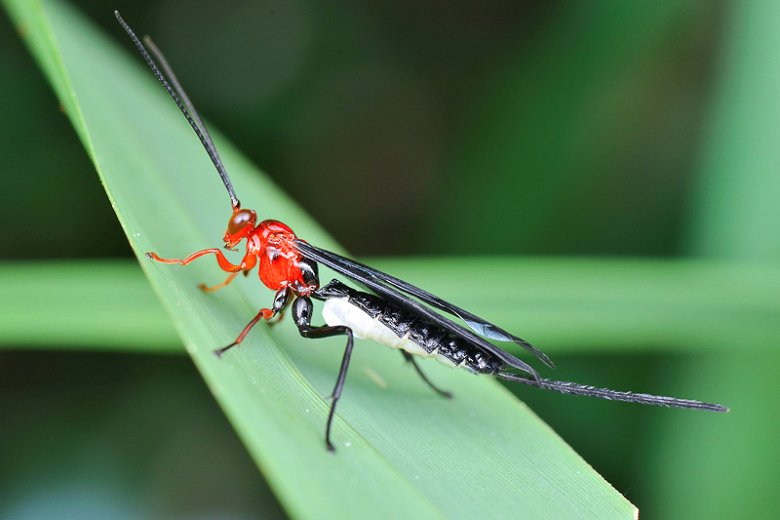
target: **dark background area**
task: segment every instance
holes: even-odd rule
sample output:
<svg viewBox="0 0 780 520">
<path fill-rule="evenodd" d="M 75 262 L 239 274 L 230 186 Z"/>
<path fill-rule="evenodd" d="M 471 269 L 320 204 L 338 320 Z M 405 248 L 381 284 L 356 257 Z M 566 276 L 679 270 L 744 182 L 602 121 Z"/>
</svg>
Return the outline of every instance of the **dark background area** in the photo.
<svg viewBox="0 0 780 520">
<path fill-rule="evenodd" d="M 81 2 L 76 5 L 130 49 L 111 12 L 115 6 L 140 33 L 152 35 L 167 55 L 200 112 L 281 185 L 355 255 L 416 254 L 459 254 L 674 255 L 679 253 L 709 87 L 718 54 L 722 8 L 717 2 L 672 2 L 643 7 L 500 1 L 476 3 L 355 1 L 327 2 L 117 2 Z M 0 220 L 23 224 L 1 226 L 2 258 L 130 257 L 129 249 L 87 158 L 55 98 L 13 30 L 2 31 L 4 74 L 5 117 L 19 123 L 2 128 L 7 183 L 0 206 Z M 21 242 L 19 234 L 42 219 L 47 223 L 46 239 Z M 49 154 L 33 152 L 41 141 L 47 143 Z"/>
</svg>

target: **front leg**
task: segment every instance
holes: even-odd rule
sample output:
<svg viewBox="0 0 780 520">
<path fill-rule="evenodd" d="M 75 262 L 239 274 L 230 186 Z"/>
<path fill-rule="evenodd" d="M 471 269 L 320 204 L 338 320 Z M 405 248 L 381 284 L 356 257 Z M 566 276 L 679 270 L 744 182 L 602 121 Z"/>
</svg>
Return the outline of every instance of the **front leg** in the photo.
<svg viewBox="0 0 780 520">
<path fill-rule="evenodd" d="M 207 254 L 215 254 L 219 265 L 222 270 L 230 273 L 225 281 L 214 286 L 210 287 L 202 283 L 197 286 L 204 292 L 212 292 L 229 284 L 234 280 L 238 273 L 243 271 L 246 276 L 256 264 L 258 258 L 247 253 L 242 260 L 241 265 L 235 265 L 228 261 L 221 250 L 215 248 L 196 252 L 183 259 L 166 259 L 159 257 L 155 252 L 147 252 L 146 256 L 151 259 L 164 263 L 186 265 L 196 259 Z"/>
<path fill-rule="evenodd" d="M 337 380 L 331 397 L 332 401 L 327 421 L 325 438 L 328 451 L 336 451 L 330 440 L 331 427 L 337 403 L 341 396 L 345 381 L 353 347 L 353 331 L 347 326 L 311 326 L 311 319 L 313 306 L 309 296 L 299 296 L 294 303 L 292 310 L 294 320 L 302 337 L 315 339 L 339 335 L 347 335 L 347 343 Z"/>
<path fill-rule="evenodd" d="M 235 273 L 251 269 L 256 265 L 257 259 L 256 257 L 247 253 L 242 260 L 241 265 L 234 265 L 225 257 L 221 250 L 217 248 L 197 251 L 184 259 L 166 259 L 159 257 L 155 252 L 147 252 L 146 256 L 151 259 L 164 263 L 186 265 L 198 258 L 210 254 L 214 254 L 217 258 L 219 266 L 223 271 L 230 273 Z"/>
<path fill-rule="evenodd" d="M 213 351 L 218 358 L 226 351 L 231 348 L 240 344 L 255 324 L 262 319 L 267 321 L 272 319 L 275 315 L 283 310 L 289 303 L 293 294 L 291 288 L 284 288 L 276 293 L 272 309 L 265 308 L 261 309 L 258 313 L 247 325 L 242 331 L 234 342 L 220 349 Z"/>
</svg>

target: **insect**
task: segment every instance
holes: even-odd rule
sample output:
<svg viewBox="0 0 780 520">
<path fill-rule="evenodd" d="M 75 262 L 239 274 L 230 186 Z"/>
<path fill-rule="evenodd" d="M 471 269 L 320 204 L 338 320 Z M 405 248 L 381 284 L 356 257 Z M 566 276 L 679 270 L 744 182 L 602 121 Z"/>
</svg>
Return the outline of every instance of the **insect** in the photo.
<svg viewBox="0 0 780 520">
<path fill-rule="evenodd" d="M 452 395 L 436 386 L 426 377 L 413 356 L 432 357 L 449 366 L 465 368 L 474 373 L 492 375 L 503 379 L 558 392 L 629 402 L 722 412 L 729 411 L 725 406 L 691 400 L 612 390 L 543 378 L 530 365 L 488 341 L 512 342 L 530 352 L 551 369 L 555 367 L 546 355 L 525 341 L 467 311 L 397 278 L 345 257 L 316 247 L 297 237 L 289 227 L 275 219 L 258 222 L 256 211 L 242 208 L 208 131 L 164 57 L 147 36 L 143 44 L 115 10 L 116 17 L 199 138 L 227 189 L 233 211 L 223 238 L 225 249 L 237 251 L 236 247 L 246 239 L 246 252 L 239 264 L 232 264 L 217 247 L 198 251 L 182 259 L 165 259 L 150 251 L 146 256 L 158 262 L 185 265 L 205 255 L 215 255 L 220 268 L 229 274 L 223 283 L 211 287 L 199 285 L 207 293 L 230 284 L 240 272 L 246 274 L 256 266 L 263 285 L 276 292 L 271 308 L 262 308 L 231 344 L 214 351 L 218 357 L 243 341 L 252 328 L 260 321 L 278 320 L 291 304 L 293 321 L 302 337 L 321 338 L 341 335 L 346 336 L 347 342 L 334 390 L 326 426 L 325 439 L 328 450 L 334 451 L 330 434 L 336 406 L 342 394 L 355 337 L 370 339 L 397 349 L 434 391 L 448 398 Z M 371 293 L 356 291 L 335 279 L 321 288 L 318 275 L 318 264 L 324 265 L 368 289 Z M 312 326 L 313 299 L 324 302 L 322 312 L 326 325 Z M 461 320 L 464 326 L 435 311 L 431 307 Z M 165 75 L 149 54 L 147 47 L 152 51 Z"/>
</svg>

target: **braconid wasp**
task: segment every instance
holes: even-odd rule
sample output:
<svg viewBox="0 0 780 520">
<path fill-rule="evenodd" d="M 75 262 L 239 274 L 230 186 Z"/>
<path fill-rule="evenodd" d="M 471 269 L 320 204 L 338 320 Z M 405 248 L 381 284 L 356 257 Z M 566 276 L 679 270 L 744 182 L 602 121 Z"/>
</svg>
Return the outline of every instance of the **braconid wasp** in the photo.
<svg viewBox="0 0 780 520">
<path fill-rule="evenodd" d="M 242 208 L 207 129 L 161 53 L 147 36 L 144 45 L 116 11 L 116 17 L 198 136 L 228 191 L 233 211 L 223 238 L 225 249 L 234 250 L 245 239 L 246 251 L 239 265 L 231 263 L 218 248 L 199 250 L 183 259 L 165 259 L 152 252 L 147 253 L 148 257 L 159 262 L 185 265 L 202 256 L 214 254 L 221 269 L 229 274 L 225 281 L 213 287 L 199 286 L 207 293 L 230 284 L 240 272 L 246 274 L 257 265 L 260 281 L 276 293 L 271 308 L 262 308 L 231 344 L 214 351 L 218 357 L 241 343 L 254 325 L 261 320 L 271 321 L 292 304 L 292 317 L 302 337 L 314 339 L 340 335 L 347 336 L 347 343 L 334 389 L 325 434 L 326 446 L 333 452 L 330 433 L 335 410 L 342 393 L 353 347 L 353 338 L 370 339 L 400 351 L 433 390 L 447 398 L 452 395 L 435 386 L 420 369 L 413 356 L 430 357 L 452 367 L 462 367 L 474 373 L 492 375 L 507 380 L 562 393 L 595 397 L 611 400 L 720 412 L 729 411 L 725 406 L 697 401 L 639 393 L 623 392 L 543 378 L 530 365 L 487 340 L 514 343 L 533 354 L 551 369 L 555 367 L 546 355 L 525 341 L 473 314 L 402 280 L 340 255 L 318 248 L 297 237 L 289 227 L 275 219 L 258 222 L 255 211 Z M 374 294 L 356 291 L 336 280 L 320 288 L 318 264 L 324 265 L 366 288 Z M 312 298 L 324 302 L 322 313 L 327 325 L 317 326 L 311 323 L 313 308 Z M 436 312 L 431 307 L 460 319 L 467 328 Z M 147 46 L 160 63 L 160 69 L 147 50 Z"/>
</svg>

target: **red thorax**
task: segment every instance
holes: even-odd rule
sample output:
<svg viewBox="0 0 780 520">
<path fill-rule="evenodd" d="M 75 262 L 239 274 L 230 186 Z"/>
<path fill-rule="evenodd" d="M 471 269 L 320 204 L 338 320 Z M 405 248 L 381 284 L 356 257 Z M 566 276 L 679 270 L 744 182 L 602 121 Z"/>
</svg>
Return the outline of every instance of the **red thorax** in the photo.
<svg viewBox="0 0 780 520">
<path fill-rule="evenodd" d="M 224 236 L 226 247 L 233 248 L 245 238 L 247 239 L 246 252 L 241 268 L 250 269 L 258 264 L 258 274 L 261 281 L 270 289 L 276 291 L 289 287 L 295 294 L 308 295 L 319 287 L 315 284 L 306 284 L 299 266 L 302 256 L 293 243 L 296 237 L 293 231 L 286 225 L 276 220 L 266 220 L 255 226 L 256 214 L 253 210 L 243 210 L 236 208 Z"/>
</svg>

